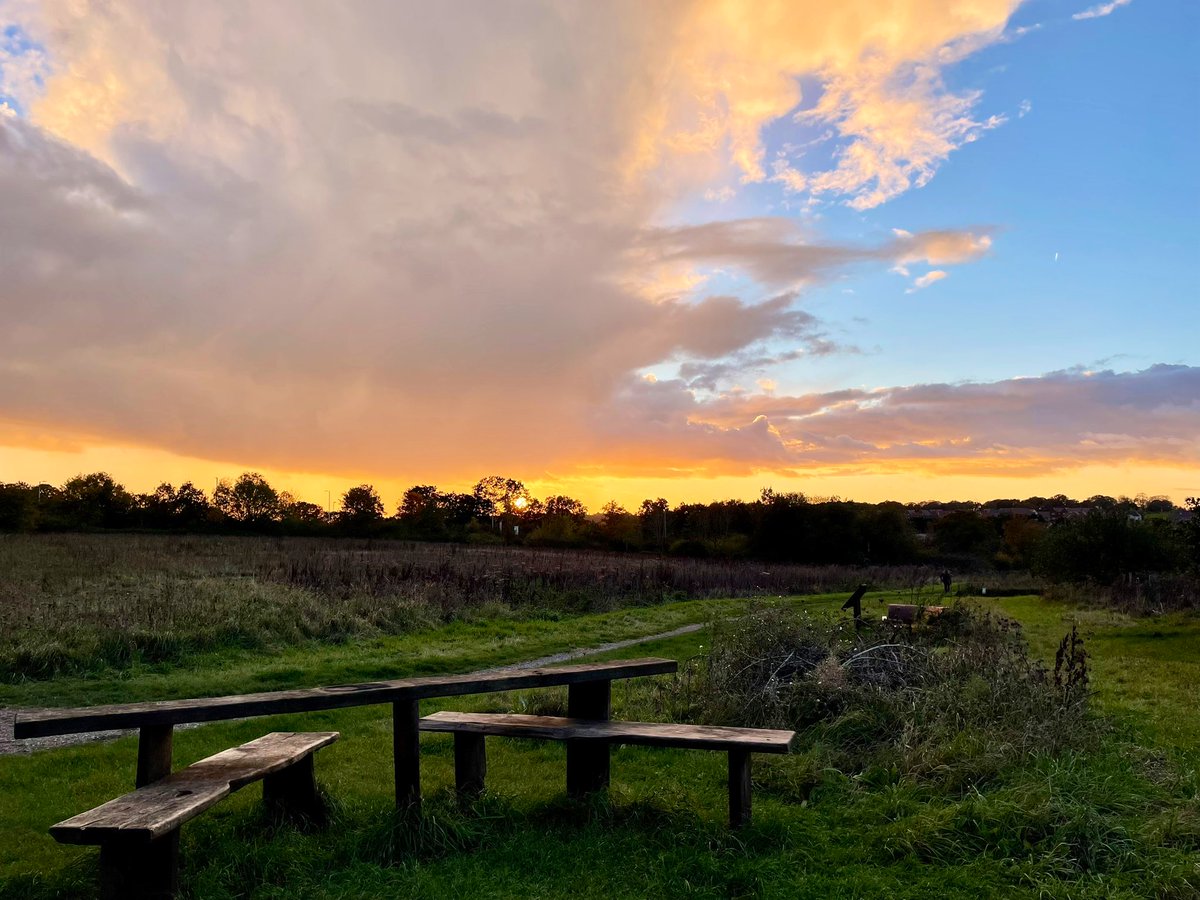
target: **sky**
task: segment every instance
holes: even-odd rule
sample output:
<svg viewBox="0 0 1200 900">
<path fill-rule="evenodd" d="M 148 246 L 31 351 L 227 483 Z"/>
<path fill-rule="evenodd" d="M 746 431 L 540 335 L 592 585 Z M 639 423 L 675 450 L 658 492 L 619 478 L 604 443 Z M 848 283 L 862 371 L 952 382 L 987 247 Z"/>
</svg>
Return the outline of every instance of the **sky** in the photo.
<svg viewBox="0 0 1200 900">
<path fill-rule="evenodd" d="M 867 501 L 1109 494 L 1200 496 L 1200 6 L 1189 0 L 970 0 L 563 2 L 424 2 L 0 0 L 0 480 L 59 483 L 80 472 L 108 471 L 134 491 L 191 479 L 203 488 L 251 469 L 302 498 L 334 507 L 348 486 L 374 483 L 390 506 L 413 483 L 463 490 L 488 473 L 520 478 L 538 494 L 569 493 L 591 506 L 663 496 L 673 503 L 756 496 L 762 487 Z"/>
</svg>

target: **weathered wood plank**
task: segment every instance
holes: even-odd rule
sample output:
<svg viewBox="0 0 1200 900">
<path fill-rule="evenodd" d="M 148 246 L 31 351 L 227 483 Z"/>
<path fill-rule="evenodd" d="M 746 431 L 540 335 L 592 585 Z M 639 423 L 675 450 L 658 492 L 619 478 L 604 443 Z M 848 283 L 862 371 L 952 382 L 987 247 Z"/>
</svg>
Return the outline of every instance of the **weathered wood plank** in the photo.
<svg viewBox="0 0 1200 900">
<path fill-rule="evenodd" d="M 179 852 L 180 832 L 176 829 L 151 841 L 118 841 L 105 844 L 100 850 L 100 900 L 168 900 L 175 897 L 179 888 Z"/>
<path fill-rule="evenodd" d="M 278 818 L 297 822 L 320 823 L 325 821 L 326 809 L 316 785 L 313 753 L 308 753 L 295 762 L 278 771 L 267 774 L 263 779 L 263 801 L 270 814 Z"/>
<path fill-rule="evenodd" d="M 749 824 L 751 817 L 751 781 L 750 752 L 743 749 L 730 749 L 728 756 L 729 823 L 731 828 L 740 828 Z"/>
<path fill-rule="evenodd" d="M 165 835 L 245 785 L 286 768 L 338 739 L 338 732 L 273 733 L 243 745 L 223 751 L 128 794 L 54 825 L 49 832 L 61 843 L 94 844 L 126 839 L 146 841 Z"/>
<path fill-rule="evenodd" d="M 467 803 L 477 799 L 484 790 L 487 770 L 485 736 L 481 734 L 462 732 L 455 734 L 454 738 L 456 791 L 460 800 Z"/>
<path fill-rule="evenodd" d="M 492 735 L 569 741 L 576 740 L 599 740 L 614 743 L 724 750 L 733 748 L 751 752 L 786 753 L 795 735 L 793 731 L 682 724 L 587 720 L 559 717 L 441 711 L 421 719 L 421 730 L 429 732 L 465 732 Z"/>
<path fill-rule="evenodd" d="M 396 806 L 400 808 L 419 807 L 421 802 L 419 728 L 419 701 L 415 699 L 402 699 L 393 702 L 393 752 Z"/>
<path fill-rule="evenodd" d="M 589 740 L 571 740 L 566 746 L 566 781 L 568 794 L 576 799 L 607 788 L 609 784 L 611 763 L 610 746 L 607 741 Z M 611 719 L 611 681 L 572 684 L 568 691 L 568 717 L 596 721 L 606 721 Z"/>
<path fill-rule="evenodd" d="M 135 787 L 142 787 L 168 776 L 172 772 L 173 754 L 173 725 L 148 725 L 141 728 L 139 735 L 139 743 L 135 782 Z"/>
<path fill-rule="evenodd" d="M 491 673 L 408 678 L 386 681 L 231 696 L 60 709 L 18 710 L 14 725 L 14 738 L 26 738 L 94 731 L 208 721 L 379 704 L 398 701 L 573 684 L 662 674 L 677 671 L 677 661 L 657 657 L 545 668 L 501 671 Z"/>
</svg>

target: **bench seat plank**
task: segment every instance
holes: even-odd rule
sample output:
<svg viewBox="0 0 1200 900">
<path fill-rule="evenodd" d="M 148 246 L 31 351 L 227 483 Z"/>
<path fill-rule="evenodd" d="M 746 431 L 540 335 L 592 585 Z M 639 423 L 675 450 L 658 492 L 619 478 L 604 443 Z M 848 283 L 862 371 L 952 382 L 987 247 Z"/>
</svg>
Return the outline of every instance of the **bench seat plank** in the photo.
<svg viewBox="0 0 1200 900">
<path fill-rule="evenodd" d="M 556 740 L 598 740 L 615 743 L 722 750 L 736 749 L 750 752 L 787 753 L 796 732 L 790 731 L 716 726 L 592 720 L 561 717 L 441 711 L 420 719 L 420 729 L 429 732 L 459 732 Z"/>
<path fill-rule="evenodd" d="M 41 709 L 17 711 L 13 737 L 22 738 L 219 720 L 277 714 L 304 712 L 477 693 L 577 684 L 676 672 L 677 661 L 654 657 L 545 668 L 503 670 L 487 673 L 407 678 L 387 681 L 219 697 L 147 702 L 67 709 Z"/>
<path fill-rule="evenodd" d="M 337 739 L 338 732 L 291 733 L 275 732 L 243 745 L 220 752 L 151 784 L 54 825 L 49 831 L 58 842 L 73 844 L 100 844 L 115 838 L 149 840 L 169 833 L 243 786 L 284 769 Z"/>
</svg>

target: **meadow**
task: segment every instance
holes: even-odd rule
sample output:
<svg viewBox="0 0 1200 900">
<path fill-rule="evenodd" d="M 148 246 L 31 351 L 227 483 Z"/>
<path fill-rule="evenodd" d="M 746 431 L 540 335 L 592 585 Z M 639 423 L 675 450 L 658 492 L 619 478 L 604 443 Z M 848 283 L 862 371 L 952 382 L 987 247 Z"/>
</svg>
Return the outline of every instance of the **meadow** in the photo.
<svg viewBox="0 0 1200 900">
<path fill-rule="evenodd" d="M 1089 705 L 1072 713 L 1041 710 L 1039 738 L 1028 744 L 1027 716 L 1000 712 L 976 679 L 928 703 L 928 731 L 880 734 L 879 708 L 847 701 L 834 717 L 810 717 L 790 758 L 755 763 L 755 823 L 738 834 L 725 828 L 724 759 L 718 754 L 622 747 L 614 753 L 610 795 L 575 804 L 563 796 L 564 752 L 559 744 L 489 741 L 489 791 L 474 808 L 459 810 L 453 796 L 453 744 L 442 735 L 423 739 L 424 816 L 416 821 L 392 808 L 390 710 L 382 707 L 214 724 L 177 733 L 177 766 L 271 730 L 337 729 L 343 739 L 318 757 L 318 775 L 332 808 L 327 828 L 307 831 L 264 822 L 255 787 L 240 792 L 183 829 L 185 896 L 209 898 L 453 896 L 939 897 L 1200 898 L 1200 726 L 1194 699 L 1200 686 L 1200 618 L 1184 613 L 1148 618 L 1025 596 L 981 597 L 972 589 L 971 616 L 984 616 L 1019 674 L 1040 660 L 1051 670 L 1060 639 L 1076 625 L 1088 651 Z M 476 669 L 699 623 L 700 632 L 620 650 L 611 656 L 667 655 L 681 660 L 681 677 L 622 684 L 614 690 L 614 716 L 676 719 L 689 703 L 706 715 L 722 714 L 688 680 L 738 644 L 760 646 L 788 629 L 831 636 L 845 631 L 844 593 L 866 578 L 862 570 L 769 570 L 771 581 L 725 564 L 551 554 L 495 557 L 503 548 L 388 546 L 260 539 L 61 536 L 2 540 L 6 642 L 12 622 L 40 641 L 58 644 L 68 666 L 23 673 L 11 667 L 0 689 L 0 705 L 63 705 L 202 695 Z M 0 758 L 0 898 L 85 898 L 95 891 L 95 851 L 56 845 L 45 830 L 54 822 L 129 789 L 137 739 L 125 739 Z M 552 690 L 423 703 L 422 713 L 449 708 L 555 712 L 564 698 Z M 100 636 L 135 624 L 147 635 L 172 633 L 182 649 L 156 656 L 139 646 L 122 656 L 96 653 Z M 918 572 L 876 572 L 866 609 L 874 619 L 885 601 L 933 595 Z M 234 611 L 239 638 L 186 639 Z M 427 572 L 444 572 L 449 588 L 429 588 L 432 579 L 401 578 L 404 559 Z M 298 612 L 348 628 L 281 627 Z M 922 682 L 902 698 L 915 703 L 938 686 Z M 95 604 L 67 624 L 73 598 Z M 408 612 L 367 615 L 363 609 L 401 607 Z"/>
<path fill-rule="evenodd" d="M 811 566 L 747 561 L 649 557 L 633 554 L 376 540 L 108 534 L 0 535 L 0 680 L 14 681 L 186 661 L 199 654 L 242 651 L 271 652 L 290 647 L 333 644 L 411 633 L 446 624 L 501 619 L 508 621 L 550 619 L 685 599 L 790 595 L 852 590 L 862 581 L 877 587 L 902 588 L 914 596 L 929 592 L 937 578 L 930 566 Z M 1010 591 L 1030 585 L 1028 577 L 994 574 L 976 584 Z"/>
</svg>

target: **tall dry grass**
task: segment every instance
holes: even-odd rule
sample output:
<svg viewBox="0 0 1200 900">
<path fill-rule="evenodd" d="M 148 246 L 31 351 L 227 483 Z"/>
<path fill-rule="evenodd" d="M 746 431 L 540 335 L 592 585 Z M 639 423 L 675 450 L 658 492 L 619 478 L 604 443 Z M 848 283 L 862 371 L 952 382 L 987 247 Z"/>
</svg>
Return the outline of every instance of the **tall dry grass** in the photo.
<svg viewBox="0 0 1200 900">
<path fill-rule="evenodd" d="M 692 598 L 785 595 L 849 591 L 859 584 L 929 593 L 935 573 L 926 567 L 819 567 L 656 557 L 583 551 L 317 538 L 64 534 L 0 536 L 0 679 L 47 677 L 58 673 L 180 659 L 188 654 L 229 647 L 259 648 L 405 632 L 443 622 L 494 615 L 526 616 L 567 615 Z"/>
</svg>

